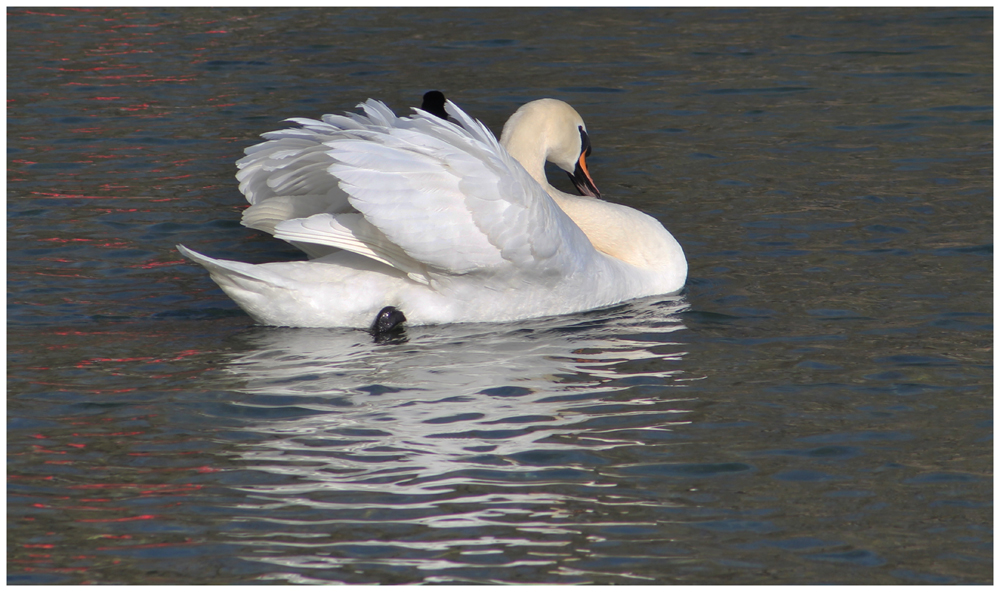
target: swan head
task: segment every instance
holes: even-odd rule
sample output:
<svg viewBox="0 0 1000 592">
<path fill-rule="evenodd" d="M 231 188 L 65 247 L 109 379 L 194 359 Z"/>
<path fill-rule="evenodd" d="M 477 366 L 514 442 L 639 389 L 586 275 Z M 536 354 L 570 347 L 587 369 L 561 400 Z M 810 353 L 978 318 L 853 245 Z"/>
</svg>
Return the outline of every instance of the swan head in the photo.
<svg viewBox="0 0 1000 592">
<path fill-rule="evenodd" d="M 549 186 L 544 171 L 545 161 L 551 162 L 567 172 L 578 191 L 583 195 L 601 197 L 586 165 L 586 157 L 591 154 L 591 147 L 585 124 L 575 109 L 563 101 L 547 98 L 530 102 L 519 108 L 508 120 L 504 126 L 500 142 L 517 161 L 544 187 Z"/>
</svg>

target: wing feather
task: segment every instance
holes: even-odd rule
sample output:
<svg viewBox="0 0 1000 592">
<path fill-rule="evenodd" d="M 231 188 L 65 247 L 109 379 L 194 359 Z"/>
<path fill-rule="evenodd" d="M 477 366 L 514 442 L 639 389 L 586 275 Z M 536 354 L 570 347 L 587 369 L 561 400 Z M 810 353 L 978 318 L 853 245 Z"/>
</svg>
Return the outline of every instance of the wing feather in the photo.
<svg viewBox="0 0 1000 592">
<path fill-rule="evenodd" d="M 452 122 L 419 111 L 412 117 L 397 117 L 385 104 L 370 99 L 359 106 L 365 114 L 325 115 L 321 121 L 299 118 L 288 120 L 301 126 L 263 134 L 266 141 L 250 148 L 238 163 L 241 190 L 252 205 L 244 214 L 243 224 L 267 231 L 313 254 L 341 248 L 392 266 L 423 284 L 445 275 L 476 273 L 517 276 L 519 281 L 531 281 L 577 273 L 595 252 L 588 239 L 486 127 L 449 101 L 445 104 Z"/>
<path fill-rule="evenodd" d="M 429 282 L 425 266 L 410 257 L 397 245 L 388 240 L 380 231 L 365 220 L 361 214 L 340 214 L 335 216 L 324 213 L 305 218 L 283 221 L 276 226 L 274 237 L 291 242 L 301 242 L 347 250 L 393 267 L 407 274 L 414 280 L 425 284 Z"/>
<path fill-rule="evenodd" d="M 350 202 L 366 219 L 410 256 L 436 270 L 458 274 L 484 270 L 494 273 L 501 265 L 512 265 L 524 273 L 575 272 L 581 262 L 573 251 L 593 252 L 589 242 L 576 225 L 564 214 L 535 180 L 506 152 L 488 129 L 451 104 L 460 126 L 443 121 L 439 124 L 426 119 L 386 128 L 362 141 L 328 141 L 331 156 L 338 162 L 327 169 L 338 179 Z M 364 159 L 372 143 L 379 145 L 378 152 L 392 158 Z M 412 164 L 412 172 L 398 165 L 401 161 Z M 385 121 L 391 121 L 381 111 L 377 111 Z"/>
</svg>

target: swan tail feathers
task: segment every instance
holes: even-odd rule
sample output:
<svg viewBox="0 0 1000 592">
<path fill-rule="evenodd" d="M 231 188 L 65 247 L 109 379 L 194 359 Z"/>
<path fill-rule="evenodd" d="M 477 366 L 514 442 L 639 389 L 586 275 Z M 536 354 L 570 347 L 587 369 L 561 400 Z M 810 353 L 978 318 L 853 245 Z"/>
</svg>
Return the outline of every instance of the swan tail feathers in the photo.
<svg viewBox="0 0 1000 592">
<path fill-rule="evenodd" d="M 235 261 L 214 259 L 191 250 L 181 245 L 176 245 L 181 254 L 204 267 L 216 283 L 234 302 L 257 322 L 265 325 L 288 326 L 333 326 L 358 324 L 340 319 L 328 320 L 317 323 L 318 312 L 308 296 L 302 291 L 303 285 L 301 281 L 297 282 L 294 277 L 276 272 L 282 268 L 269 264 L 256 265 Z"/>
<path fill-rule="evenodd" d="M 217 283 L 228 292 L 230 287 L 235 287 L 247 290 L 255 283 L 280 288 L 294 289 L 286 279 L 257 265 L 235 261 L 214 259 L 180 245 L 176 245 L 179 252 L 189 259 L 203 266 Z"/>
</svg>

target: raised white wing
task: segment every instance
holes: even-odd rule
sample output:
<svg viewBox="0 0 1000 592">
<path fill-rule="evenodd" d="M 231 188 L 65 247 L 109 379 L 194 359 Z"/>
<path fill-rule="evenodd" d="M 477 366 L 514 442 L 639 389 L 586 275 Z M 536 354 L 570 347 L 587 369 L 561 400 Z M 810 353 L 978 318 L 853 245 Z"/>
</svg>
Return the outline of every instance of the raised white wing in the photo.
<svg viewBox="0 0 1000 592">
<path fill-rule="evenodd" d="M 321 212 L 348 212 L 353 211 L 344 192 L 339 188 L 337 180 L 325 171 L 332 161 L 323 143 L 344 128 L 311 120 L 297 120 L 303 127 L 272 132 L 262 135 L 269 141 L 247 148 L 245 157 L 238 161 L 240 188 L 252 206 L 243 211 L 241 223 L 245 226 L 274 234 L 276 225 L 284 221 L 308 217 Z M 304 243 L 291 242 L 312 257 L 319 257 L 337 249 Z"/>
<path fill-rule="evenodd" d="M 239 164 L 241 187 L 252 205 L 244 215 L 244 224 L 266 230 L 311 252 L 309 246 L 345 249 L 395 267 L 417 281 L 430 282 L 436 275 L 491 274 L 514 270 L 540 279 L 562 277 L 581 271 L 596 253 L 585 235 L 485 127 L 448 102 L 446 108 L 457 124 L 418 111 L 414 118 L 398 118 L 383 104 L 372 99 L 361 105 L 367 115 L 325 116 L 322 121 L 293 119 L 304 127 L 266 134 L 269 141 L 251 148 Z"/>
</svg>

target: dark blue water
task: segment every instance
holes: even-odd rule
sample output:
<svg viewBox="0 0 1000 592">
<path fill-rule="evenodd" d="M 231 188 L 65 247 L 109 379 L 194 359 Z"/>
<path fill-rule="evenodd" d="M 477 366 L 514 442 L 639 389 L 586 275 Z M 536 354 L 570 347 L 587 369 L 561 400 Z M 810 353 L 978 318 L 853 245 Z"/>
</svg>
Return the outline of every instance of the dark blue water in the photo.
<svg viewBox="0 0 1000 592">
<path fill-rule="evenodd" d="M 8 12 L 7 308 L 8 584 L 479 583 L 716 584 L 992 584 L 993 276 L 992 9 L 378 9 L 11 8 Z M 410 328 L 399 341 L 377 344 L 363 331 L 259 328 L 173 247 L 178 242 L 215 257 L 261 262 L 298 259 L 296 249 L 237 223 L 245 202 L 236 187 L 234 160 L 284 118 L 347 111 L 371 96 L 403 113 L 436 87 L 496 131 L 520 103 L 547 95 L 567 100 L 585 117 L 594 147 L 590 168 L 604 196 L 657 216 L 685 247 L 691 270 L 686 292 L 678 298 L 651 298 L 589 313 L 505 324 Z"/>
</svg>

